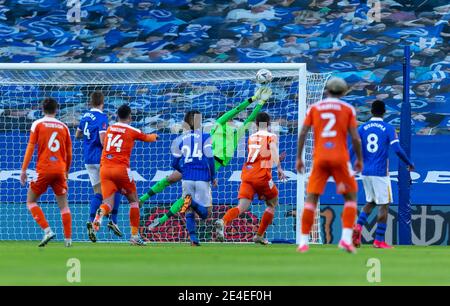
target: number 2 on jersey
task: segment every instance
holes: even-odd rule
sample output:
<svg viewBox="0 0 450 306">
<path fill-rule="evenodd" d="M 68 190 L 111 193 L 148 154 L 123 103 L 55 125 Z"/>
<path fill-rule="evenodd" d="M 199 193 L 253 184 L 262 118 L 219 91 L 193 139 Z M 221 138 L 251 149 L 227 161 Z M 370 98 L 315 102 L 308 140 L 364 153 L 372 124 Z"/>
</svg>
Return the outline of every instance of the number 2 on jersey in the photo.
<svg viewBox="0 0 450 306">
<path fill-rule="evenodd" d="M 123 139 L 121 139 L 121 135 L 115 135 L 115 137 L 113 138 L 114 135 L 112 134 L 108 134 L 107 137 L 108 137 L 106 151 L 110 151 L 112 146 L 116 148 L 116 152 L 121 152 L 121 148 L 123 143 Z"/>
<path fill-rule="evenodd" d="M 331 138 L 336 136 L 338 131 L 332 130 L 336 122 L 336 117 L 334 113 L 320 113 L 321 119 L 328 120 L 321 134 L 322 137 L 325 138 Z"/>
</svg>

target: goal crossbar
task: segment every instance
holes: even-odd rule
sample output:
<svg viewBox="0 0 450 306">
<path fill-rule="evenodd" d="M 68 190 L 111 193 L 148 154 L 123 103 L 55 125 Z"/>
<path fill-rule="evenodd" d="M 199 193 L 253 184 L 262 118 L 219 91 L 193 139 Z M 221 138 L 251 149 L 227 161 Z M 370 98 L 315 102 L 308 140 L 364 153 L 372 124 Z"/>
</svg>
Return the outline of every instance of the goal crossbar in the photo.
<svg viewBox="0 0 450 306">
<path fill-rule="evenodd" d="M 153 70 L 256 70 L 265 68 L 271 70 L 306 70 L 306 63 L 228 63 L 224 64 L 220 63 L 0 63 L 0 70 L 76 70 L 80 71 L 87 70 L 132 70 L 136 71 Z"/>
</svg>

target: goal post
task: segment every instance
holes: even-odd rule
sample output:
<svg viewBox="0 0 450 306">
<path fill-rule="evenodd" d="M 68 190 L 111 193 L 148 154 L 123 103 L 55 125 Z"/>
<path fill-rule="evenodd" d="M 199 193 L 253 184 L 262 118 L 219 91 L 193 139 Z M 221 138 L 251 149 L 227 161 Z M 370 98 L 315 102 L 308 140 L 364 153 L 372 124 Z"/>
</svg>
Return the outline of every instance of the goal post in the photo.
<svg viewBox="0 0 450 306">
<path fill-rule="evenodd" d="M 325 83 L 330 74 L 316 74 L 307 72 L 305 63 L 287 63 L 165 64 L 134 64 L 25 63 L 0 63 L 0 145 L 4 148 L 0 156 L 0 240 L 37 240 L 41 238 L 41 232 L 26 209 L 26 188 L 20 186 L 19 180 L 20 168 L 28 139 L 31 123 L 43 115 L 38 108 L 43 97 L 54 97 L 61 106 L 57 117 L 69 126 L 70 131 L 73 137 L 81 115 L 88 110 L 89 94 L 97 89 L 105 94 L 105 111 L 109 116 L 110 124 L 114 122 L 117 107 L 127 102 L 133 110 L 133 125 L 147 133 L 160 133 L 160 141 L 150 144 L 137 143 L 130 162 L 139 195 L 143 193 L 152 185 L 170 173 L 171 154 L 170 149 L 171 141 L 180 134 L 183 115 L 187 110 L 196 109 L 202 112 L 205 129 L 210 130 L 219 114 L 231 109 L 252 95 L 258 85 L 254 79 L 257 71 L 264 68 L 271 71 L 274 77 L 270 85 L 274 93 L 262 110 L 268 112 L 273 120 L 273 130 L 280 137 L 280 151 L 287 153 L 283 165 L 289 179 L 285 184 L 274 178 L 280 192 L 280 205 L 277 209 L 273 225 L 268 229 L 267 236 L 273 242 L 296 242 L 299 230 L 299 216 L 304 203 L 306 174 L 298 176 L 295 171 L 295 163 L 298 131 L 303 121 L 307 107 L 322 98 Z M 213 218 L 198 223 L 199 239 L 205 242 L 214 241 L 213 221 L 223 215 L 228 208 L 237 205 L 237 192 L 240 180 L 240 170 L 245 159 L 246 143 L 245 136 L 241 141 L 230 164 L 218 171 L 219 187 L 213 190 Z M 187 241 L 184 218 L 178 214 L 154 232 L 147 231 L 147 225 L 167 211 L 169 207 L 181 194 L 181 182 L 170 186 L 150 199 L 141 211 L 141 234 L 150 241 L 161 242 Z M 84 166 L 81 141 L 73 139 L 73 164 L 69 178 L 69 203 L 73 216 L 73 237 L 75 241 L 87 241 L 85 225 L 89 215 L 89 200 L 93 192 Z M 256 199 L 249 211 L 233 222 L 226 232 L 226 242 L 250 242 L 264 210 L 264 203 Z M 48 190 L 39 201 L 52 228 L 56 230 L 58 238 L 62 238 L 60 215 L 52 193 Z M 128 238 L 128 205 L 123 198 L 119 214 L 119 224 Z M 247 109 L 236 116 L 231 126 L 239 127 L 255 107 L 251 104 Z M 307 171 L 312 162 L 312 138 L 309 137 L 304 151 Z M 319 209 L 312 235 L 312 242 L 321 243 Z M 105 225 L 98 237 L 100 241 L 125 241 L 110 234 Z M 29 177 L 34 178 L 34 157 L 29 169 Z"/>
</svg>

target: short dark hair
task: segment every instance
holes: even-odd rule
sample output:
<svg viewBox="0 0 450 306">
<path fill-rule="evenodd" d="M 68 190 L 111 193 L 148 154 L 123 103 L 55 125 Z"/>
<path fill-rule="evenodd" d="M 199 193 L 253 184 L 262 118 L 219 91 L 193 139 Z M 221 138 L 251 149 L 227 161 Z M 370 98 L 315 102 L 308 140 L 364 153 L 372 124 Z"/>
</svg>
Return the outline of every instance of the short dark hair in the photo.
<svg viewBox="0 0 450 306">
<path fill-rule="evenodd" d="M 90 102 L 93 107 L 97 107 L 103 105 L 104 103 L 104 94 L 100 91 L 94 91 L 90 96 Z"/>
<path fill-rule="evenodd" d="M 126 119 L 130 118 L 131 114 L 131 108 L 126 104 L 124 104 L 120 106 L 117 111 L 118 118 L 122 120 L 126 120 Z"/>
<path fill-rule="evenodd" d="M 59 107 L 59 106 L 56 100 L 52 98 L 45 98 L 42 102 L 42 108 L 44 113 L 47 114 L 55 114 Z"/>
<path fill-rule="evenodd" d="M 371 108 L 371 112 L 373 116 L 379 117 L 383 117 L 386 111 L 384 102 L 380 100 L 376 100 L 372 103 Z"/>
<path fill-rule="evenodd" d="M 270 120 L 271 122 L 270 115 L 268 113 L 264 112 L 260 112 L 256 117 L 255 121 L 257 126 L 259 127 L 261 123 L 265 123 L 267 128 L 270 124 Z"/>
<path fill-rule="evenodd" d="M 196 125 L 195 119 L 196 115 L 201 115 L 201 112 L 197 110 L 191 110 L 187 112 L 186 111 L 184 118 L 184 122 L 188 125 L 191 130 L 195 130 L 196 129 L 201 127 Z"/>
</svg>

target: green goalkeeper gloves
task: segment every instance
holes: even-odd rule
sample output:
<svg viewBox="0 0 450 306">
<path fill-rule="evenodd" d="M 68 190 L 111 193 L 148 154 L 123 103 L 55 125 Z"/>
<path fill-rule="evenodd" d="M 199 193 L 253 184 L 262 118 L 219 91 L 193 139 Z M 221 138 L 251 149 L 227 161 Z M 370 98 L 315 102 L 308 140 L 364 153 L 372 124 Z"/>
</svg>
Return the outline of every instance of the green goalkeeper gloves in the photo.
<svg viewBox="0 0 450 306">
<path fill-rule="evenodd" d="M 271 97 L 272 93 L 272 92 L 271 88 L 267 87 L 259 87 L 255 92 L 253 97 L 251 98 L 253 102 L 254 101 L 261 101 L 258 103 L 262 104 L 266 103 L 267 100 Z"/>
</svg>

